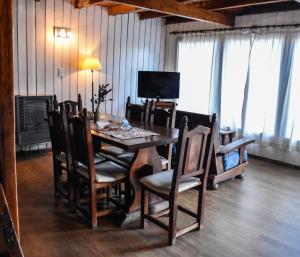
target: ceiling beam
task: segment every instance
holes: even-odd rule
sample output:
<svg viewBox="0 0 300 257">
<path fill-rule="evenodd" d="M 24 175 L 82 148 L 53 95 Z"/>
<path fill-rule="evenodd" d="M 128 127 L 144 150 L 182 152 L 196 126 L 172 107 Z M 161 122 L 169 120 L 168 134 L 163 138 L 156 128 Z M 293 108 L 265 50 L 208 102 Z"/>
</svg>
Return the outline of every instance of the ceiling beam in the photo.
<svg viewBox="0 0 300 257">
<path fill-rule="evenodd" d="M 241 0 L 237 1 L 231 0 L 230 1 L 226 0 L 217 0 L 213 1 L 207 1 L 196 3 L 193 4 L 209 10 L 216 11 L 239 8 L 246 7 L 262 5 L 263 5 L 286 2 L 291 2 L 291 0 Z"/>
<path fill-rule="evenodd" d="M 146 11 L 142 11 L 144 12 L 140 12 L 139 15 L 140 19 L 142 20 L 146 19 L 159 18 L 171 16 L 169 14 L 159 13 L 160 12 Z"/>
<path fill-rule="evenodd" d="M 220 24 L 230 26 L 234 26 L 234 18 L 217 12 L 209 11 L 199 7 L 195 8 L 195 6 L 191 6 L 172 0 L 156 1 L 158 0 L 116 0 L 118 1 L 111 1 L 132 6 L 139 8 L 145 9 L 177 16 L 202 21 L 206 21 Z M 98 0 L 77 0 L 77 7 L 80 8 L 85 7 L 102 1 Z"/>
<path fill-rule="evenodd" d="M 118 6 L 107 7 L 108 13 L 109 15 L 113 15 L 113 16 L 127 13 L 134 12 L 138 11 L 139 9 L 139 8 L 131 6 L 125 5 L 116 5 Z"/>
<path fill-rule="evenodd" d="M 185 18 L 173 16 L 169 16 L 168 18 L 167 16 L 165 20 L 167 21 L 165 23 L 166 25 L 173 24 L 183 23 L 192 22 L 193 20 Z"/>
<path fill-rule="evenodd" d="M 76 8 L 82 8 L 87 7 L 91 5 L 103 2 L 103 0 L 72 0 L 70 1 L 74 2 L 75 9 Z"/>
</svg>

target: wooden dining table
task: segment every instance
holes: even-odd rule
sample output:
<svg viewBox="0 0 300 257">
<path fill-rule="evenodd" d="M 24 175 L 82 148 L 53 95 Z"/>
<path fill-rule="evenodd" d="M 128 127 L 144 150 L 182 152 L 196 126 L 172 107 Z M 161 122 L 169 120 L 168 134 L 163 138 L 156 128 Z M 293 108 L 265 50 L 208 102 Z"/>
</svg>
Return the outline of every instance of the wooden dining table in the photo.
<svg viewBox="0 0 300 257">
<path fill-rule="evenodd" d="M 118 147 L 125 150 L 134 152 L 134 157 L 129 166 L 128 180 L 130 185 L 131 193 L 126 196 L 125 211 L 125 215 L 121 225 L 125 225 L 134 221 L 139 217 L 141 204 L 141 191 L 139 181 L 140 178 L 151 173 L 162 172 L 162 162 L 156 148 L 158 146 L 171 144 L 178 142 L 179 130 L 174 128 L 173 129 L 155 125 L 140 121 L 129 121 L 131 126 L 157 133 L 158 135 L 123 140 L 103 133 L 104 132 L 92 125 L 92 131 L 93 139 L 105 143 Z M 104 114 L 101 114 L 101 120 L 122 120 L 122 117 Z"/>
</svg>

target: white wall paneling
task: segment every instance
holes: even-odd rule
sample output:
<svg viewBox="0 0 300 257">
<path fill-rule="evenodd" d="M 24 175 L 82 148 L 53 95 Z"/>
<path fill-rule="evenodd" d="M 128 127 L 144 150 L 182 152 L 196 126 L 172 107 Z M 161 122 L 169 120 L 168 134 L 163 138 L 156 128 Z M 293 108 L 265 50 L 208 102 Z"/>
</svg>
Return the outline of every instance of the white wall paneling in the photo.
<svg viewBox="0 0 300 257">
<path fill-rule="evenodd" d="M 130 95 L 134 101 L 141 101 L 137 97 L 137 70 L 161 70 L 164 53 L 165 26 L 162 19 L 156 19 L 140 21 L 138 15 L 133 13 L 115 16 L 108 16 L 106 9 L 99 6 L 93 6 L 83 9 L 74 9 L 67 0 L 42 0 L 38 2 L 31 0 L 14 0 L 14 20 L 15 24 L 14 39 L 15 79 L 15 94 L 22 95 L 43 95 L 56 94 L 59 101 L 70 99 L 76 99 L 78 92 L 82 95 L 84 104 L 89 110 L 91 106 L 91 85 L 92 79 L 91 72 L 81 70 L 81 64 L 84 58 L 91 56 L 99 57 L 103 67 L 102 71 L 94 73 L 95 88 L 100 83 L 109 83 L 113 89 L 112 94 L 106 98 L 106 103 L 101 106 L 101 111 L 116 114 L 123 115 L 127 96 Z M 60 39 L 53 36 L 53 26 L 63 26 L 71 29 L 72 39 Z M 57 73 L 59 68 L 64 69 L 64 77 L 60 78 Z"/>
<path fill-rule="evenodd" d="M 64 0 L 41 0 L 37 3 L 33 0 L 14 0 L 14 47 L 15 95 L 57 95 L 59 101 L 70 99 L 76 100 L 79 92 L 82 96 L 84 106 L 91 110 L 91 92 L 92 76 L 91 72 L 81 70 L 82 61 L 87 57 L 99 57 L 103 67 L 102 71 L 94 73 L 95 90 L 99 84 L 109 83 L 113 89 L 112 94 L 108 96 L 105 103 L 101 105 L 101 111 L 118 115 L 124 115 L 127 96 L 131 96 L 132 100 L 136 102 L 142 101 L 137 96 L 137 70 L 163 70 L 165 35 L 166 27 L 162 19 L 140 20 L 137 14 L 133 13 L 115 16 L 108 16 L 107 10 L 99 6 L 93 6 L 83 9 L 76 9 L 71 6 L 70 1 Z M 60 39 L 53 36 L 53 26 L 70 28 L 72 33 L 72 39 Z M 57 73 L 59 68 L 64 69 L 64 77 L 60 78 Z"/>
</svg>

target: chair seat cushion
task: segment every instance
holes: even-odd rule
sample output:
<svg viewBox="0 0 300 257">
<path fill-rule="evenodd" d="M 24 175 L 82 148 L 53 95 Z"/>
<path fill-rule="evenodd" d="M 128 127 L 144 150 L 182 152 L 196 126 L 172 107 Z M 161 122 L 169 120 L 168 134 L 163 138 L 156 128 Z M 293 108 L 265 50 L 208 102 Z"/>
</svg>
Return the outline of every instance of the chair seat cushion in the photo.
<svg viewBox="0 0 300 257">
<path fill-rule="evenodd" d="M 94 163 L 97 164 L 102 162 L 105 161 L 105 158 L 96 153 L 95 152 L 94 159 Z M 57 160 L 58 160 L 63 163 L 67 162 L 66 161 L 66 154 L 62 152 L 56 156 Z"/>
<path fill-rule="evenodd" d="M 239 152 L 235 151 L 234 151 L 227 154 L 223 157 L 223 163 L 224 171 L 230 170 L 231 169 L 239 165 L 239 161 L 240 157 Z M 246 149 L 244 152 L 244 161 L 247 161 L 248 159 L 248 155 Z"/>
<path fill-rule="evenodd" d="M 147 176 L 140 179 L 140 183 L 141 183 L 148 188 L 152 190 L 165 195 L 169 195 L 171 188 L 173 175 L 173 171 L 172 170 L 170 171 L 166 171 Z M 190 189 L 200 185 L 201 183 L 200 178 L 191 177 L 181 182 L 180 183 L 178 192 L 182 192 Z"/>
<path fill-rule="evenodd" d="M 110 155 L 114 157 L 118 157 L 117 156 L 129 153 L 131 153 L 127 151 L 118 147 L 106 144 L 103 144 L 101 147 L 100 152 L 104 153 L 105 154 Z"/>
<path fill-rule="evenodd" d="M 126 153 L 128 154 L 123 154 L 118 156 L 117 158 L 123 162 L 124 162 L 129 165 L 133 159 L 135 154 L 136 153 Z M 169 163 L 169 161 L 165 158 L 161 156 L 160 157 L 162 164 L 163 169 L 167 169 L 166 168 Z"/>
<path fill-rule="evenodd" d="M 135 153 L 133 152 L 126 152 L 128 153 L 121 154 L 117 156 L 117 160 L 118 159 L 128 164 L 130 164 L 133 159 L 135 155 Z"/>
<path fill-rule="evenodd" d="M 162 164 L 163 169 L 166 169 L 168 164 L 169 164 L 169 161 L 165 158 L 161 156 L 160 157 Z"/>
<path fill-rule="evenodd" d="M 113 183 L 125 178 L 127 176 L 128 170 L 110 161 L 106 161 L 108 162 L 103 162 L 99 164 L 95 165 L 96 178 L 96 182 L 101 183 Z M 79 167 L 77 168 L 77 172 L 78 172 L 82 175 L 88 178 L 89 174 L 88 173 L 88 168 L 84 165 L 80 163 L 79 162 Z"/>
</svg>

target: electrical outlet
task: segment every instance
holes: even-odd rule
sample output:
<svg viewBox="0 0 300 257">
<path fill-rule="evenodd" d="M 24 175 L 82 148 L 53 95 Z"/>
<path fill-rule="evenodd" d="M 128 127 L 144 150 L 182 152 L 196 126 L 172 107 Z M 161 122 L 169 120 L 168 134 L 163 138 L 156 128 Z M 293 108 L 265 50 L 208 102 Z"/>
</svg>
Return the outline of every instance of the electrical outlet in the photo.
<svg viewBox="0 0 300 257">
<path fill-rule="evenodd" d="M 63 78 L 64 76 L 64 69 L 61 67 L 59 67 L 58 70 L 58 76 L 59 78 Z"/>
</svg>

